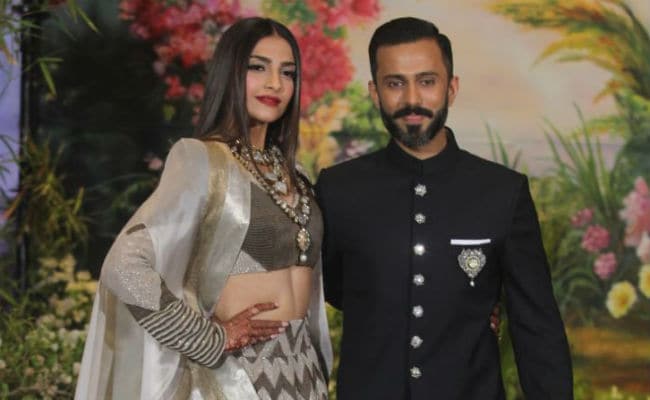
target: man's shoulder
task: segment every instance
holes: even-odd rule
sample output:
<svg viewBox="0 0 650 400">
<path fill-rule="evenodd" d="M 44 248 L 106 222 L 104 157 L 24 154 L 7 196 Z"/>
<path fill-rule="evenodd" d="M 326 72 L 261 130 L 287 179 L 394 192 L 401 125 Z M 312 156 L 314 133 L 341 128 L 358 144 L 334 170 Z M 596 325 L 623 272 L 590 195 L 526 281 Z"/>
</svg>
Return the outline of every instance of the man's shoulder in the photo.
<svg viewBox="0 0 650 400">
<path fill-rule="evenodd" d="M 479 179 L 493 179 L 511 182 L 521 182 L 521 180 L 526 178 L 525 175 L 508 167 L 493 161 L 484 158 L 465 150 L 461 150 L 460 165 L 460 171 L 461 171 Z"/>
<path fill-rule="evenodd" d="M 348 179 L 352 176 L 369 172 L 377 171 L 375 169 L 381 162 L 385 149 L 382 149 L 372 152 L 363 155 L 352 159 L 346 160 L 326 168 L 321 171 L 321 177 L 326 175 L 330 179 Z"/>
</svg>

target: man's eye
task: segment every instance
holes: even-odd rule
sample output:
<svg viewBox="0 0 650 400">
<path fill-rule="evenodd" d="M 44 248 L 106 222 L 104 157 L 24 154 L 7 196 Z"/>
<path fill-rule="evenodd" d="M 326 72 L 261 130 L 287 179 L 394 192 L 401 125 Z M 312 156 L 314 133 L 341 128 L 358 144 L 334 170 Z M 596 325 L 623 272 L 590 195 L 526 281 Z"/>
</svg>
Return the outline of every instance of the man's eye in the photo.
<svg viewBox="0 0 650 400">
<path fill-rule="evenodd" d="M 403 83 L 400 81 L 388 81 L 387 84 L 388 87 L 391 88 L 397 88 L 403 86 Z"/>
<path fill-rule="evenodd" d="M 424 79 L 420 81 L 420 84 L 423 86 L 430 86 L 435 84 L 435 80 L 433 79 Z"/>
</svg>

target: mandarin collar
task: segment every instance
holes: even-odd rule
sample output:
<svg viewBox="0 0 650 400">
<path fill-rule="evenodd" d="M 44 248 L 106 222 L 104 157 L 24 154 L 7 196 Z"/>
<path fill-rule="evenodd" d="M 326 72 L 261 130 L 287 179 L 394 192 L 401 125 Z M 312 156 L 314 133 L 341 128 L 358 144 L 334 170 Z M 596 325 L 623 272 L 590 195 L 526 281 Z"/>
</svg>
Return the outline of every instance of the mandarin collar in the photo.
<svg viewBox="0 0 650 400">
<path fill-rule="evenodd" d="M 454 166 L 460 152 L 452 130 L 445 126 L 445 132 L 447 136 L 447 143 L 441 152 L 436 155 L 426 159 L 421 160 L 407 153 L 396 143 L 395 139 L 391 139 L 386 148 L 386 153 L 388 161 L 399 168 L 413 174 L 420 175 L 426 175 L 447 170 Z"/>
</svg>

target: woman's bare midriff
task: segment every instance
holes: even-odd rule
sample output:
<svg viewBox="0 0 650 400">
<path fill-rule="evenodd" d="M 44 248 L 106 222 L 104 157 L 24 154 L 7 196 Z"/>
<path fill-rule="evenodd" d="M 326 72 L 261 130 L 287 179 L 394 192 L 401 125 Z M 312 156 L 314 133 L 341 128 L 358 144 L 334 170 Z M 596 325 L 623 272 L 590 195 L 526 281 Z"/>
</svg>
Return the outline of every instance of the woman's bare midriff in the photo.
<svg viewBox="0 0 650 400">
<path fill-rule="evenodd" d="M 291 266 L 291 267 L 269 272 L 248 273 L 229 276 L 215 310 L 217 318 L 222 321 L 226 321 L 247 308 L 257 303 L 275 302 L 280 306 L 276 309 L 260 313 L 253 319 L 277 320 L 286 321 L 303 318 L 306 314 L 310 298 L 313 268 L 300 266 Z"/>
</svg>

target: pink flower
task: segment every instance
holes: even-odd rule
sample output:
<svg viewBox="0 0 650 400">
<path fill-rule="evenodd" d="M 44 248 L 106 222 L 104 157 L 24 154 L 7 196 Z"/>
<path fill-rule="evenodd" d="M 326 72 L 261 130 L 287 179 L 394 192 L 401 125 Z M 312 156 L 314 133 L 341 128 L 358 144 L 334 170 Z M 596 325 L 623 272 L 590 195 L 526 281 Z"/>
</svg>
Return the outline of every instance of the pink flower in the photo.
<svg viewBox="0 0 650 400">
<path fill-rule="evenodd" d="M 643 232 L 650 232 L 650 192 L 646 182 L 642 177 L 638 177 L 635 181 L 634 189 L 623 199 L 624 207 L 620 212 L 620 216 L 626 223 L 626 227 L 624 243 L 628 246 L 634 247 L 639 245 Z"/>
<path fill-rule="evenodd" d="M 175 99 L 184 96 L 187 90 L 181 83 L 180 79 L 177 75 L 173 75 L 165 77 L 165 83 L 167 84 L 168 88 L 165 94 L 165 98 L 170 99 Z"/>
<path fill-rule="evenodd" d="M 592 225 L 588 227 L 583 236 L 581 247 L 587 251 L 595 253 L 608 246 L 610 241 L 610 235 L 607 229 L 599 225 Z"/>
<path fill-rule="evenodd" d="M 331 6 L 330 2 L 319 0 L 308 0 L 309 7 L 313 10 L 317 17 L 316 25 L 324 25 L 331 29 L 336 29 L 342 26 L 363 23 L 373 19 L 379 15 L 380 7 L 377 0 L 339 0 L 338 4 Z"/>
<path fill-rule="evenodd" d="M 349 59 L 344 43 L 341 39 L 334 39 L 324 34 L 322 27 L 314 25 L 304 30 L 296 27 L 292 29 L 296 35 L 302 58 L 301 109 L 303 113 L 307 114 L 309 105 L 321 98 L 327 91 L 339 91 L 345 88 L 352 77 L 353 67 Z"/>
<path fill-rule="evenodd" d="M 380 10 L 380 6 L 378 0 L 348 0 L 343 2 L 348 3 L 348 4 L 354 14 L 360 17 L 367 18 L 377 18 L 379 14 Z"/>
<path fill-rule="evenodd" d="M 165 73 L 167 66 L 167 64 L 162 61 L 158 60 L 153 63 L 153 69 L 155 73 L 159 76 L 163 76 Z"/>
<path fill-rule="evenodd" d="M 647 232 L 643 232 L 641 239 L 636 251 L 637 256 L 641 260 L 643 264 L 650 264 L 650 237 Z"/>
<path fill-rule="evenodd" d="M 205 89 L 203 84 L 199 83 L 193 83 L 189 86 L 187 95 L 189 100 L 193 102 L 198 102 L 202 100 L 204 96 L 204 91 Z"/>
<path fill-rule="evenodd" d="M 593 209 L 589 208 L 585 208 L 575 213 L 571 218 L 571 223 L 573 227 L 579 228 L 584 226 L 591 222 L 593 215 Z"/>
<path fill-rule="evenodd" d="M 617 261 L 614 252 L 609 252 L 600 255 L 594 263 L 594 273 L 602 280 L 608 279 L 616 271 L 617 265 Z"/>
<path fill-rule="evenodd" d="M 152 171 L 158 171 L 162 169 L 164 163 L 160 158 L 156 156 L 152 153 L 147 153 L 149 154 L 145 155 L 144 160 L 147 164 L 148 169 Z"/>
<path fill-rule="evenodd" d="M 173 34 L 169 39 L 169 43 L 173 55 L 180 56 L 183 67 L 187 68 L 200 63 L 207 61 L 210 55 L 208 48 L 209 41 L 207 35 L 200 30 L 194 30 L 196 31 L 182 32 L 177 34 Z"/>
</svg>

